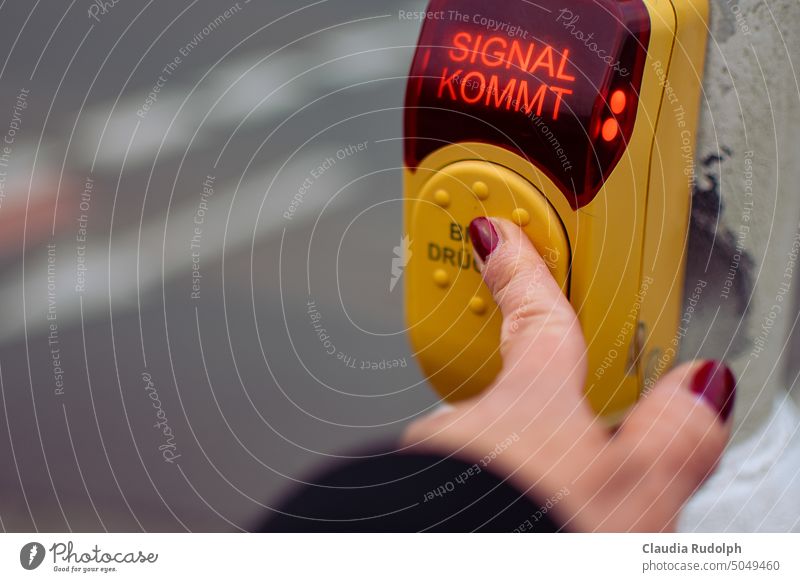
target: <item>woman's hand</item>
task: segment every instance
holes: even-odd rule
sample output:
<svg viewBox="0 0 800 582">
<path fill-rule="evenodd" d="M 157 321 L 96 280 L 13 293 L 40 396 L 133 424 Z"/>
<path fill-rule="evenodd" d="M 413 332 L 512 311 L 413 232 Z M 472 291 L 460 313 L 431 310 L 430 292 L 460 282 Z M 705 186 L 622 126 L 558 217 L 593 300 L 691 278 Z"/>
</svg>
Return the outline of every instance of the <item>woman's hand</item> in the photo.
<svg viewBox="0 0 800 582">
<path fill-rule="evenodd" d="M 519 228 L 506 220 L 478 218 L 469 227 L 475 251 L 482 264 L 483 276 L 503 314 L 501 346 L 504 367 L 493 385 L 484 393 L 410 425 L 405 440 L 415 450 L 455 456 L 481 464 L 543 503 L 550 498 L 553 514 L 571 531 L 673 531 L 682 506 L 712 471 L 728 441 L 730 416 L 735 392 L 735 380 L 728 368 L 715 362 L 694 362 L 682 365 L 664 376 L 647 396 L 642 398 L 615 431 L 596 418 L 582 394 L 587 374 L 586 344 L 574 311 L 529 240 Z"/>
</svg>

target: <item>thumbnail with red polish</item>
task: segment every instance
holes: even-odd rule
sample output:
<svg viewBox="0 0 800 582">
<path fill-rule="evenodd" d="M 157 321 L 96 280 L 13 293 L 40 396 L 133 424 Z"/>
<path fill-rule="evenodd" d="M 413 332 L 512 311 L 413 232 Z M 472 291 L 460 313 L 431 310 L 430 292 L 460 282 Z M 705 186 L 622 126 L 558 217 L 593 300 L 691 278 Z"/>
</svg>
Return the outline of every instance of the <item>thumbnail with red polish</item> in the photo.
<svg viewBox="0 0 800 582">
<path fill-rule="evenodd" d="M 721 362 L 713 361 L 708 361 L 697 371 L 693 379 L 691 388 L 692 392 L 701 397 L 718 413 L 723 422 L 728 419 L 732 411 L 735 398 L 735 392 L 736 380 L 731 370 Z"/>
</svg>

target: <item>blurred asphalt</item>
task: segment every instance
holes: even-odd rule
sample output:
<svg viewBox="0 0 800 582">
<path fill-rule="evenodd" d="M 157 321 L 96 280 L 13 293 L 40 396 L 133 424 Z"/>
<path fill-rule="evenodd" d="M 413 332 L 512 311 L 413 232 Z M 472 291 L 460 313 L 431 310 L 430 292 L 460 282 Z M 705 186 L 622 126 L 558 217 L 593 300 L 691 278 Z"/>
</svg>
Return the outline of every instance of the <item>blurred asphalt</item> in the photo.
<svg viewBox="0 0 800 582">
<path fill-rule="evenodd" d="M 234 2 L 120 2 L 96 20 L 87 15 L 90 2 L 30 2 L 15 0 L 0 7 L 0 55 L 8 55 L 0 70 L 0 134 L 5 133 L 21 89 L 29 91 L 11 150 L 0 211 L 3 248 L 0 252 L 0 374 L 2 391 L 0 433 L 0 528 L 7 530 L 244 530 L 264 516 L 268 505 L 335 455 L 364 449 L 398 433 L 407 419 L 436 403 L 414 363 L 403 332 L 401 285 L 389 292 L 393 248 L 401 241 L 401 111 L 406 73 L 420 24 L 398 20 L 397 9 L 417 9 L 422 2 L 330 1 L 304 5 L 291 1 L 243 2 L 207 35 L 202 31 Z M 342 360 L 330 355 L 313 328 L 319 318 Z M 393 369 L 361 370 L 362 362 L 403 362 Z M 284 216 L 305 181 L 308 187 L 289 220 Z M 315 179 L 310 172 L 329 157 L 336 162 Z M 161 86 L 148 111 L 142 110 L 160 75 Z M 336 156 L 339 149 L 366 142 L 363 151 Z M 186 46 L 192 46 L 170 72 L 163 70 Z M 79 290 L 80 264 L 85 264 L 85 288 Z M 203 182 L 214 184 L 203 198 Z"/>
</svg>

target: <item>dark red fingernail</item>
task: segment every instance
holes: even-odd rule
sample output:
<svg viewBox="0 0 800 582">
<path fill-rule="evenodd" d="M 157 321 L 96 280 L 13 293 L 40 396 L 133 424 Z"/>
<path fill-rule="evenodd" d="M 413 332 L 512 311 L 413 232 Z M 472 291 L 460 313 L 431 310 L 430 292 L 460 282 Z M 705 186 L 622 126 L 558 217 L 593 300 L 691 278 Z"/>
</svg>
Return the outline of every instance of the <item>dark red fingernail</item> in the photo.
<svg viewBox="0 0 800 582">
<path fill-rule="evenodd" d="M 490 220 L 485 217 L 477 217 L 469 224 L 469 233 L 474 249 L 482 261 L 486 261 L 487 257 L 495 250 L 500 241 L 499 237 L 495 229 Z"/>
<path fill-rule="evenodd" d="M 693 393 L 703 398 L 719 415 L 723 422 L 729 418 L 734 405 L 736 381 L 735 376 L 729 368 L 721 362 L 713 361 L 708 361 L 700 367 L 693 379 L 691 389 Z"/>
</svg>

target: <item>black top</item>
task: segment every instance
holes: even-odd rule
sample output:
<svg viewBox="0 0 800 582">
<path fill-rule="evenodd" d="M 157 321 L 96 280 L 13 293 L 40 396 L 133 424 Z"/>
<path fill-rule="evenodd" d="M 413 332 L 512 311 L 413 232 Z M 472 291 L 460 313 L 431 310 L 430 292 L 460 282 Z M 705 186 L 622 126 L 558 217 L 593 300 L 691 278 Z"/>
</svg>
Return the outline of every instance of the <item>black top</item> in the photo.
<svg viewBox="0 0 800 582">
<path fill-rule="evenodd" d="M 465 532 L 555 532 L 563 529 L 553 522 L 546 507 L 493 474 L 479 463 L 471 464 L 455 459 L 424 455 L 389 453 L 365 458 L 332 469 L 302 488 L 275 510 L 270 518 L 257 529 L 264 532 Z"/>
</svg>

